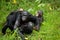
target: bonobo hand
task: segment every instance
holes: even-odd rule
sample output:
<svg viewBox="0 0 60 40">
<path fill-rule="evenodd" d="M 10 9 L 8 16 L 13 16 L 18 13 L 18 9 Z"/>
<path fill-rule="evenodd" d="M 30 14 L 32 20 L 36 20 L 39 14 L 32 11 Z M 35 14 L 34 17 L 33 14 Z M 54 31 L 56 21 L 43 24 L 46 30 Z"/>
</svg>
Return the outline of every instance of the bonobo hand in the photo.
<svg viewBox="0 0 60 40">
<path fill-rule="evenodd" d="M 35 29 L 33 30 L 39 31 L 39 28 L 36 26 L 32 28 Z"/>
</svg>

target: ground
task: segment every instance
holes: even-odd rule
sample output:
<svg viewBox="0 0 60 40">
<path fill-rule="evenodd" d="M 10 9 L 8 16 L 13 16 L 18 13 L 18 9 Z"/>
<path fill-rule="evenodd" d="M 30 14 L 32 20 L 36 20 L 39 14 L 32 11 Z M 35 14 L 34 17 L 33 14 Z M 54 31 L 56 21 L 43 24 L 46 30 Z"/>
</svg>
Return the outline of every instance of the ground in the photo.
<svg viewBox="0 0 60 40">
<path fill-rule="evenodd" d="M 31 4 L 31 2 L 27 2 L 26 4 L 26 2 L 20 3 L 19 2 L 14 4 L 10 2 L 6 3 L 7 2 L 1 3 L 2 5 L 1 4 L 0 17 L 0 40 L 19 40 L 19 36 L 17 36 L 17 38 L 15 33 L 11 35 L 11 32 L 8 28 L 7 31 L 6 35 L 3 36 L 1 32 L 1 29 L 3 28 L 5 21 L 6 23 L 6 18 L 10 12 L 19 8 L 22 8 L 28 11 L 33 15 L 35 15 L 36 11 L 39 10 L 43 10 L 43 14 L 44 20 L 40 28 L 40 31 L 38 32 L 35 31 L 35 29 L 31 35 L 26 35 L 28 39 L 29 40 L 60 40 L 60 11 L 58 10 L 56 10 L 50 7 L 52 6 L 48 4 L 50 3 L 40 3 L 42 4 L 37 3 L 37 0 L 36 2 L 32 2 Z"/>
</svg>

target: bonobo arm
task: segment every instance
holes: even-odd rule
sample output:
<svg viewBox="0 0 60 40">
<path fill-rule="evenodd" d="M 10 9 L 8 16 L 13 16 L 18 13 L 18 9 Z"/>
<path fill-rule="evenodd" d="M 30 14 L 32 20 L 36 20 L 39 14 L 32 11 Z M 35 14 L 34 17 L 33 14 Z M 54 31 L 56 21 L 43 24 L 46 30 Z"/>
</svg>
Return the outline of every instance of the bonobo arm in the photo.
<svg viewBox="0 0 60 40">
<path fill-rule="evenodd" d="M 33 30 L 34 29 L 37 31 L 39 31 L 40 27 L 39 26 L 39 21 L 37 17 L 31 15 L 30 18 L 30 19 L 34 24 Z"/>
<path fill-rule="evenodd" d="M 15 29 L 19 26 L 20 20 L 20 15 L 18 15 L 18 16 L 15 23 L 14 28 Z"/>
</svg>

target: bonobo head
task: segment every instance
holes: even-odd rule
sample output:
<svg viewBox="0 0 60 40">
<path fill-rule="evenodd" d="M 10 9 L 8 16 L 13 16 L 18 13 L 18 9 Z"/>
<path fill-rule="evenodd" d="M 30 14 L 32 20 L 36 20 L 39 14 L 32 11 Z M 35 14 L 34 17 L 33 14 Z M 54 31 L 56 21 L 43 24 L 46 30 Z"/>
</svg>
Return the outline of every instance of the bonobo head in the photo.
<svg viewBox="0 0 60 40">
<path fill-rule="evenodd" d="M 28 12 L 27 11 L 23 11 L 22 14 L 22 21 L 26 21 L 28 17 Z"/>
<path fill-rule="evenodd" d="M 40 10 L 38 12 L 37 10 L 36 16 L 41 17 L 43 16 L 43 12 L 44 11 Z"/>
</svg>

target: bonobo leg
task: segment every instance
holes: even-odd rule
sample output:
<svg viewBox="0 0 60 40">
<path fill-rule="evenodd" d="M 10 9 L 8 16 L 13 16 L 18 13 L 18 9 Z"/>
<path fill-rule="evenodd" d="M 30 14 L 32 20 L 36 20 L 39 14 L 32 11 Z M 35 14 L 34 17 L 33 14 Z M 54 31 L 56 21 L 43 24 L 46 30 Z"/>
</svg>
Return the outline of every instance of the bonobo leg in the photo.
<svg viewBox="0 0 60 40">
<path fill-rule="evenodd" d="M 33 26 L 34 26 L 32 22 L 28 22 L 28 34 L 31 34 L 33 30 Z"/>
<path fill-rule="evenodd" d="M 21 40 L 25 40 L 25 37 L 23 33 L 22 34 L 22 30 L 18 30 L 18 32 L 19 36 L 23 39 Z"/>
<path fill-rule="evenodd" d="M 8 27 L 11 31 L 13 31 L 14 27 L 13 25 L 9 25 L 9 23 L 7 21 L 6 23 L 2 29 L 2 33 L 5 34 Z"/>
<path fill-rule="evenodd" d="M 29 22 L 25 25 L 28 25 L 23 28 L 23 32 L 26 34 L 31 34 L 33 30 L 33 23 L 31 22 Z"/>
<path fill-rule="evenodd" d="M 7 33 L 6 32 L 7 27 L 8 29 L 8 24 L 6 23 L 3 28 L 2 31 L 3 34 Z"/>
<path fill-rule="evenodd" d="M 9 29 L 12 31 L 14 30 L 14 26 L 12 25 L 8 27 L 10 28 Z"/>
</svg>

